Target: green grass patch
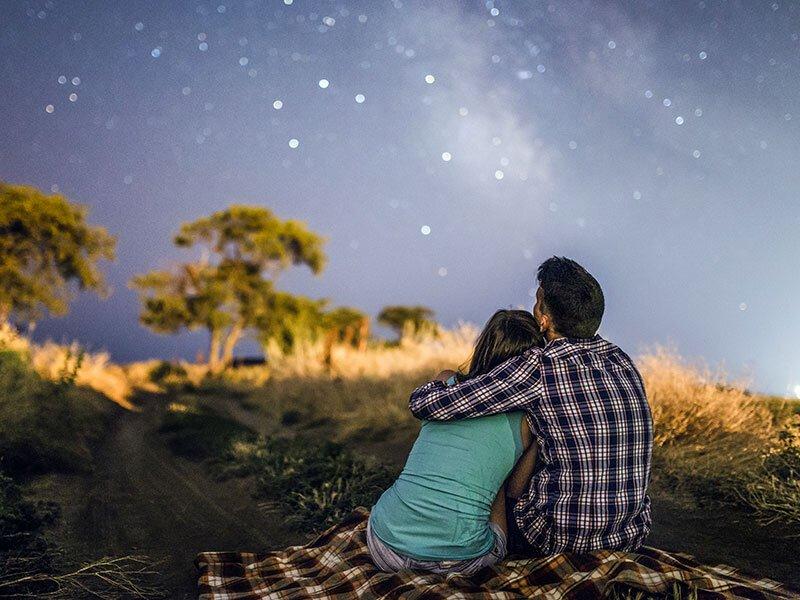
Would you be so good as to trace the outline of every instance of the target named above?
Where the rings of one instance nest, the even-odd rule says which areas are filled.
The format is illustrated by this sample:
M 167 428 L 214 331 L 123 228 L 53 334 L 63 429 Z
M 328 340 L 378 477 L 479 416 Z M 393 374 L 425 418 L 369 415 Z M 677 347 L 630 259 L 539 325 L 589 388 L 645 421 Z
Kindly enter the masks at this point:
M 168 447 L 176 454 L 194 460 L 218 459 L 227 455 L 235 443 L 246 443 L 255 441 L 256 435 L 252 430 L 228 418 L 219 415 L 211 409 L 203 406 L 172 405 L 169 411 L 165 414 L 160 427 L 160 432 L 166 435 Z
M 91 469 L 91 446 L 103 434 L 115 406 L 96 391 L 75 386 L 69 374 L 60 381 L 53 382 L 42 378 L 32 369 L 25 354 L 0 349 L 0 458 L 0 468 L 13 477 L 25 477 L 52 471 L 80 471 Z
M 318 531 L 340 521 L 358 506 L 371 507 L 382 492 L 392 484 L 397 473 L 376 462 L 355 455 L 339 444 L 328 442 L 319 443 L 300 438 L 290 439 L 261 439 L 251 445 L 241 445 L 231 451 L 227 459 L 242 468 L 241 473 L 257 476 L 257 496 L 277 504 L 289 514 L 292 521 L 306 531 Z
M 215 464 L 222 476 L 254 477 L 256 482 L 255 496 L 278 505 L 300 529 L 308 532 L 321 530 L 340 520 L 358 506 L 371 506 L 382 492 L 393 483 L 396 473 L 376 462 L 353 454 L 343 446 L 332 442 L 320 442 L 308 436 L 263 438 L 237 422 L 218 414 L 210 407 L 201 404 L 191 405 L 174 403 L 164 416 L 160 429 L 172 451 L 178 455 Z

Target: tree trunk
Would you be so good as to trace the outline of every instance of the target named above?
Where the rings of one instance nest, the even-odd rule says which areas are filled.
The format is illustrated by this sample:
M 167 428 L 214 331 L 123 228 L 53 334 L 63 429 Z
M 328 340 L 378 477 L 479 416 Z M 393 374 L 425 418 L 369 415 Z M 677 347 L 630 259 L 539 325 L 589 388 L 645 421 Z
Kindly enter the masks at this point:
M 400 341 L 401 345 L 405 343 L 409 342 L 414 338 L 415 334 L 415 329 L 413 321 L 408 320 L 403 323 L 400 333 Z
M 218 372 L 219 368 L 221 343 L 222 341 L 222 331 L 217 329 L 210 331 L 210 341 L 208 357 L 208 364 L 209 370 L 213 373 Z
M 323 352 L 322 361 L 326 371 L 330 374 L 333 369 L 332 352 L 335 341 L 338 336 L 338 331 L 334 330 L 331 330 L 326 333 L 323 344 Z
M 244 330 L 244 321 L 237 321 L 232 327 L 224 343 L 221 361 L 221 368 L 225 368 L 231 364 L 233 359 L 233 353 L 236 345 L 241 337 Z
M 369 338 L 370 322 L 368 318 L 364 318 L 361 322 L 359 327 L 358 340 L 358 352 L 365 352 L 367 348 L 368 338 Z
M 347 325 L 344 330 L 344 333 L 342 341 L 343 345 L 348 346 L 353 346 L 353 339 L 354 341 L 356 331 L 354 325 Z

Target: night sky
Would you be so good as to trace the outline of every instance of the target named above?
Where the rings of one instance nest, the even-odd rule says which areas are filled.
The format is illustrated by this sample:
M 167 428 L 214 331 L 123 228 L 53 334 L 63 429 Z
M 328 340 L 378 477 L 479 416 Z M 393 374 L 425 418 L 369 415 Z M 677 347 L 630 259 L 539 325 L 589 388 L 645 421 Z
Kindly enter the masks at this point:
M 261 0 L 167 1 L 1 1 L 0 18 L 0 179 L 56 191 L 90 207 L 90 222 L 105 225 L 118 239 L 118 260 L 105 269 L 115 292 L 107 301 L 81 295 L 67 317 L 40 322 L 35 337 L 80 341 L 121 361 L 154 357 L 192 357 L 205 347 L 205 335 L 157 336 L 137 324 L 138 300 L 126 283 L 132 275 L 190 258 L 170 242 L 179 225 L 234 203 L 263 204 L 282 217 L 300 219 L 328 238 L 329 266 L 320 278 L 298 269 L 278 280 L 281 288 L 361 308 L 374 315 L 386 303 L 430 305 L 447 326 L 465 320 L 482 324 L 495 308 L 531 304 L 538 262 L 554 254 L 575 257 L 599 279 L 606 293 L 607 310 L 601 333 L 634 355 L 657 343 L 673 344 L 682 355 L 724 365 L 732 375 L 750 377 L 756 390 L 800 395 L 800 4 L 787 1 L 599 2 L 458 2 Z

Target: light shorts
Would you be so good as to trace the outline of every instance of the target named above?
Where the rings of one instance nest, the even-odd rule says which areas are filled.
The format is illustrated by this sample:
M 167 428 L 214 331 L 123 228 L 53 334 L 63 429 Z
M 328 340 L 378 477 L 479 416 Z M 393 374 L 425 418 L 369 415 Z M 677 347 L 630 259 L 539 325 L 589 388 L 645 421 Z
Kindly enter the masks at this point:
M 492 522 L 488 524 L 494 535 L 495 543 L 489 552 L 479 557 L 461 560 L 423 561 L 402 555 L 387 545 L 376 536 L 368 522 L 366 535 L 369 552 L 374 563 L 381 570 L 387 572 L 396 572 L 404 570 L 422 570 L 440 574 L 459 573 L 470 576 L 482 568 L 493 565 L 505 557 L 507 550 L 507 543 L 506 536 L 500 527 Z

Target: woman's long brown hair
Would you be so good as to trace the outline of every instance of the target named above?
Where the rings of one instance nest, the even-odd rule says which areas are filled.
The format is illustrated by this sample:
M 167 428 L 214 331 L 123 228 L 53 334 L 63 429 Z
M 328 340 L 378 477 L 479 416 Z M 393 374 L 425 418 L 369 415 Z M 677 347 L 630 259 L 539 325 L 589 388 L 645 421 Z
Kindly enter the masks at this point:
M 510 358 L 514 357 L 535 346 L 544 347 L 544 339 L 533 316 L 530 312 L 523 310 L 502 309 L 495 312 L 485 325 L 476 342 L 472 356 L 469 362 L 469 367 L 465 374 L 460 373 L 459 380 L 467 379 L 487 373 Z

